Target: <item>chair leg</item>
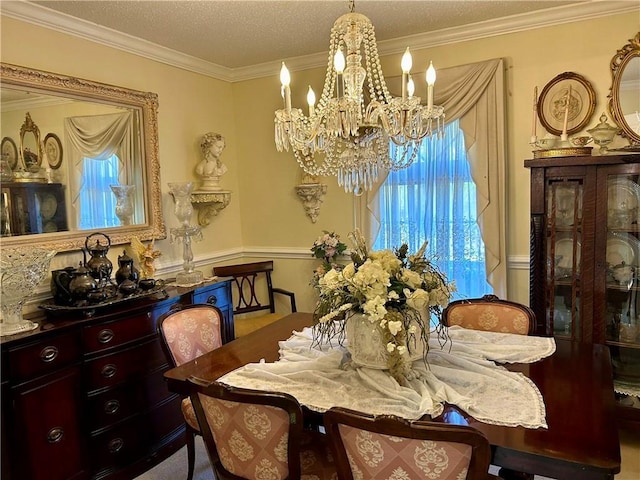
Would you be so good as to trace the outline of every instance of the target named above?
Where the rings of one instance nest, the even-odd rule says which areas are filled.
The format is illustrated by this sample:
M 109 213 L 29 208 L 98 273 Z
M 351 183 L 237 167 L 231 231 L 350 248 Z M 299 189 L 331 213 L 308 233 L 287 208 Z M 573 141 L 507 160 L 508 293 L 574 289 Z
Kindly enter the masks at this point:
M 188 462 L 188 469 L 187 480 L 193 480 L 195 461 L 195 437 L 196 433 L 192 427 L 191 428 L 187 423 L 186 428 L 186 439 Z

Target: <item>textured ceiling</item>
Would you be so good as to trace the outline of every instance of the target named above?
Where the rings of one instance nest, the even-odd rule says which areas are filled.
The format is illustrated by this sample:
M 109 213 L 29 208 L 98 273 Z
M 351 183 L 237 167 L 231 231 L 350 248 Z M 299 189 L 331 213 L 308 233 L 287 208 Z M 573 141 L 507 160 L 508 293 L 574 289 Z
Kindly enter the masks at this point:
M 283 1 L 239 1 L 235 0 L 219 1 L 37 1 L 31 2 L 153 43 L 227 68 L 237 68 L 328 51 L 329 33 L 334 21 L 341 15 L 349 11 L 349 2 L 345 0 L 315 1 L 311 0 Z M 582 2 L 575 0 L 533 1 L 515 0 L 505 1 L 459 0 L 437 1 L 427 0 L 401 1 L 361 0 L 355 2 L 355 11 L 369 17 L 374 25 L 378 41 L 450 28 Z

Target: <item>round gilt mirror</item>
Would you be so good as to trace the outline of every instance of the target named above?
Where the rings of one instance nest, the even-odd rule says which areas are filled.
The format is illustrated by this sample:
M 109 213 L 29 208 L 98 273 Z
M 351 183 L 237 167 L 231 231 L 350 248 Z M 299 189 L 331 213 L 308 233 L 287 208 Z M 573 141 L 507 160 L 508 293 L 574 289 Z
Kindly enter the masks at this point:
M 618 51 L 611 61 L 612 84 L 609 96 L 609 111 L 621 130 L 621 135 L 629 140 L 630 144 L 629 149 L 640 149 L 640 31 L 623 48 Z

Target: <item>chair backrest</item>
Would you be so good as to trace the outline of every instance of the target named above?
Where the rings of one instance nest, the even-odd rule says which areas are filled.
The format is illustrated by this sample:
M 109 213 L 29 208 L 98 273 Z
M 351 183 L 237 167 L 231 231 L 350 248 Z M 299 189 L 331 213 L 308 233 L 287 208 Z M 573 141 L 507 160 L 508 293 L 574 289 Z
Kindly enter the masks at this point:
M 173 309 L 160 316 L 158 320 L 158 330 L 166 357 L 173 366 L 179 366 L 217 348 L 222 345 L 222 327 L 223 319 L 222 312 L 215 306 L 208 304 L 193 304 Z
M 240 314 L 264 310 L 269 310 L 271 314 L 275 312 L 274 292 L 289 295 L 292 311 L 296 312 L 295 299 L 293 293 L 285 290 L 273 287 L 271 276 L 273 269 L 273 261 L 264 261 L 260 262 L 214 267 L 213 274 L 220 277 L 232 277 L 234 281 L 235 287 L 237 294 L 237 301 L 234 307 L 234 314 Z M 266 282 L 266 296 L 261 293 L 265 291 L 262 281 Z
M 191 397 L 207 450 L 216 475 L 225 478 L 235 478 L 257 480 L 264 478 L 299 479 L 301 474 L 300 451 L 303 429 L 303 420 L 301 407 L 295 398 L 285 393 L 275 393 L 230 387 L 216 382 L 208 382 L 194 378 L 190 378 Z
M 472 427 L 424 421 L 410 421 L 391 415 L 374 416 L 343 408 L 334 407 L 324 413 L 324 424 L 332 446 L 340 480 L 384 478 L 425 478 L 433 480 L 484 480 L 496 477 L 488 473 L 491 454 L 489 442 L 483 434 Z
M 458 300 L 450 303 L 443 311 L 443 323 L 447 326 L 458 325 L 470 329 L 527 335 L 533 334 L 536 326 L 536 315 L 528 306 L 515 302 L 500 299 L 494 295 L 486 295 L 481 298 Z

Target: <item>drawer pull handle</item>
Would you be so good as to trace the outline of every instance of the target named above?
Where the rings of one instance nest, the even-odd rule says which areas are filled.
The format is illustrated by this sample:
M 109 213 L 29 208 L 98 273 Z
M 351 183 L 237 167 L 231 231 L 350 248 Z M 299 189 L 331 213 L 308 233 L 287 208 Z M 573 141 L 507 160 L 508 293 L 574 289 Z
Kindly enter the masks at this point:
M 217 303 L 217 299 L 216 295 L 212 295 L 210 296 L 209 296 L 206 302 L 207 303 L 212 305 L 216 305 Z
M 52 362 L 53 361 L 57 358 L 59 351 L 57 347 L 53 346 L 50 346 L 43 348 L 40 353 L 40 357 L 43 362 L 48 363 Z
M 119 452 L 122 449 L 124 445 L 124 441 L 123 439 L 118 437 L 113 439 L 108 442 L 108 449 L 111 454 Z
M 110 415 L 114 414 L 119 410 L 120 406 L 120 402 L 117 400 L 110 400 L 104 403 L 104 410 L 106 414 Z
M 109 329 L 102 329 L 98 334 L 98 342 L 102 344 L 104 344 L 108 343 L 113 339 L 115 335 L 113 331 Z
M 109 378 L 113 377 L 116 373 L 117 371 L 117 367 L 113 364 L 107 364 L 101 369 L 101 373 L 104 378 Z
M 59 443 L 62 439 L 64 435 L 64 430 L 60 427 L 55 427 L 50 430 L 47 435 L 47 439 L 48 443 L 54 444 L 55 443 Z

